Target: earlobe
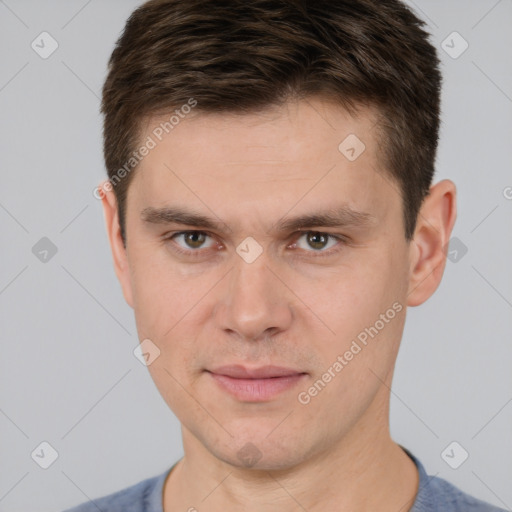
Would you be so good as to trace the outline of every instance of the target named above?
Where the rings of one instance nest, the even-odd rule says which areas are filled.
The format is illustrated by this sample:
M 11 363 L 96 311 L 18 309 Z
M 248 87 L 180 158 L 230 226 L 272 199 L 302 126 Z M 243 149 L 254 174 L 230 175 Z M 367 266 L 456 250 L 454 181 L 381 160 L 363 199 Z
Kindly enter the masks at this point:
M 127 252 L 122 240 L 119 219 L 117 203 L 115 194 L 111 188 L 103 187 L 103 181 L 98 188 L 102 191 L 101 196 L 106 229 L 110 244 L 115 272 L 121 285 L 124 297 L 127 303 L 133 308 L 133 300 L 131 283 Z
M 456 217 L 456 189 L 454 183 L 449 180 L 443 180 L 431 187 L 429 195 L 425 199 L 419 214 L 413 240 L 411 241 L 410 260 L 409 286 L 407 300 L 407 306 L 416 306 L 422 304 L 433 294 L 440 284 L 445 269 L 447 247 Z

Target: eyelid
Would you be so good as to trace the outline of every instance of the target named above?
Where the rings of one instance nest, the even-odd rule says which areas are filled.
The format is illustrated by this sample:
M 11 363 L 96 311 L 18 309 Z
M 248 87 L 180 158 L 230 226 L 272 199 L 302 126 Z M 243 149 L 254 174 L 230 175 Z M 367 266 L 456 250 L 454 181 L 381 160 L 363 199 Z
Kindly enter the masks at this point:
M 164 241 L 171 240 L 181 235 L 187 235 L 185 234 L 195 233 L 204 235 L 212 239 L 218 240 L 216 236 L 211 233 L 207 231 L 201 230 L 191 229 L 189 230 L 185 230 L 173 232 L 165 234 L 162 238 Z M 195 250 L 191 250 L 191 252 L 197 252 L 203 249 L 201 248 Z M 218 243 L 222 246 L 224 244 Z
M 340 250 L 339 244 L 344 245 L 348 243 L 348 239 L 345 236 L 315 229 L 302 229 L 292 233 L 293 242 L 287 246 L 295 245 L 300 238 L 304 236 L 312 233 L 324 235 L 330 239 L 334 239 L 339 243 L 327 250 L 310 250 L 300 249 L 298 250 L 303 251 L 314 257 L 328 256 Z M 164 241 L 172 241 L 175 237 L 191 233 L 197 233 L 205 235 L 213 239 L 217 239 L 217 237 L 208 231 L 202 230 L 191 229 L 168 233 L 162 237 Z M 176 244 L 175 250 L 179 253 L 187 255 L 199 256 L 205 251 L 209 250 L 210 248 L 186 249 Z M 221 243 L 218 243 L 218 248 L 222 248 L 225 246 Z
M 307 229 L 305 230 L 301 230 L 295 233 L 296 235 L 294 241 L 291 245 L 295 245 L 300 238 L 305 235 L 314 234 L 318 234 L 326 236 L 330 239 L 335 239 L 338 243 L 334 246 L 326 250 L 313 250 L 315 249 L 308 250 L 300 249 L 300 251 L 306 252 L 308 257 L 311 255 L 315 257 L 329 256 L 341 250 L 342 246 L 348 243 L 348 239 L 345 236 L 315 229 Z M 301 257 L 298 254 L 297 257 Z

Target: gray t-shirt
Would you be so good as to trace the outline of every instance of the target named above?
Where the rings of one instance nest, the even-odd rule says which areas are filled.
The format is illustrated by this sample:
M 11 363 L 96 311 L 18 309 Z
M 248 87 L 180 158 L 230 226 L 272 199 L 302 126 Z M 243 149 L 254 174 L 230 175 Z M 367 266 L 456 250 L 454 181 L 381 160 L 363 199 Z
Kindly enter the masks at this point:
M 419 473 L 419 489 L 412 507 L 409 512 L 507 512 L 504 510 L 472 497 L 445 480 L 437 477 L 428 475 L 420 461 L 406 449 L 402 447 L 416 465 Z M 95 500 L 87 502 L 63 512 L 163 512 L 162 500 L 163 496 L 163 486 L 166 478 L 174 466 L 160 475 L 145 480 L 125 489 Z

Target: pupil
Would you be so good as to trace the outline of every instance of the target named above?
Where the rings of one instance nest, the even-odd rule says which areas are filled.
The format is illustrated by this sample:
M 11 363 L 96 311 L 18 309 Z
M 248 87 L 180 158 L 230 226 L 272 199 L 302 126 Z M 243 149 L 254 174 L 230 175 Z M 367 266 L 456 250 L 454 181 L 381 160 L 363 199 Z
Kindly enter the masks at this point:
M 317 248 L 322 248 L 325 246 L 326 240 L 327 237 L 323 235 L 320 233 L 313 233 L 308 236 L 308 241 L 312 247 Z
M 202 237 L 203 239 L 203 235 L 200 233 L 189 233 L 187 236 L 187 243 L 193 247 L 197 247 L 201 245 L 203 242 Z

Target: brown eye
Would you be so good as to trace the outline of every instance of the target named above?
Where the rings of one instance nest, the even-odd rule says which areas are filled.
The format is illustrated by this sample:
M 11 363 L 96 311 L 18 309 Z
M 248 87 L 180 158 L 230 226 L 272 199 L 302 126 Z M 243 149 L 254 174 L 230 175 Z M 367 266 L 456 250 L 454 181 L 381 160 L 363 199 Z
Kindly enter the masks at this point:
M 186 244 L 190 247 L 195 249 L 200 248 L 206 239 L 206 235 L 204 233 L 198 232 L 188 232 L 184 234 L 184 240 Z
M 215 243 L 211 236 L 206 233 L 199 231 L 185 231 L 177 233 L 167 238 L 176 244 L 178 250 L 193 252 L 199 252 L 199 250 L 213 247 Z M 207 239 L 211 240 L 209 244 Z
M 303 232 L 296 240 L 293 245 L 294 250 L 296 248 L 300 249 L 302 253 L 310 253 L 311 256 L 328 256 L 342 249 L 345 243 L 345 238 L 342 236 L 335 235 L 328 233 L 313 231 L 306 232 Z
M 328 235 L 321 233 L 316 232 L 312 232 L 307 234 L 307 242 L 312 248 L 317 249 L 321 249 L 325 248 L 326 244 L 328 243 L 329 237 Z

